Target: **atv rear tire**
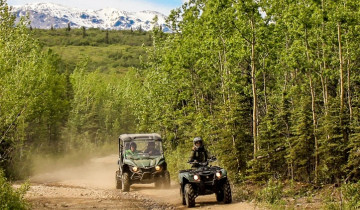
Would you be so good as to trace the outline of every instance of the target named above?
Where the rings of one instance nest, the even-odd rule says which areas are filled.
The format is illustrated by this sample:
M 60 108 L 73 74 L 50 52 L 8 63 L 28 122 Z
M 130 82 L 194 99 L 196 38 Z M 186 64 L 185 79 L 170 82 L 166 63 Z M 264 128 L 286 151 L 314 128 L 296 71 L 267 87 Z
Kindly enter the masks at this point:
M 122 189 L 122 182 L 120 178 L 119 180 L 119 171 L 116 171 L 115 177 L 116 189 Z
M 124 174 L 123 172 L 122 179 L 122 191 L 125 192 L 129 192 L 130 188 L 130 180 L 129 173 L 125 172 Z
M 186 205 L 188 208 L 196 206 L 195 205 L 195 192 L 191 184 L 186 184 L 185 187 L 184 192 L 185 190 L 185 197 Z
M 170 184 L 171 180 L 170 179 L 170 175 L 169 171 L 166 170 L 164 173 L 164 178 L 163 182 L 164 180 L 163 185 L 165 189 L 166 189 L 170 188 Z
M 223 192 L 224 196 L 223 201 L 225 204 L 231 203 L 232 201 L 232 197 L 230 185 L 228 180 L 226 180 L 226 181 L 223 185 Z

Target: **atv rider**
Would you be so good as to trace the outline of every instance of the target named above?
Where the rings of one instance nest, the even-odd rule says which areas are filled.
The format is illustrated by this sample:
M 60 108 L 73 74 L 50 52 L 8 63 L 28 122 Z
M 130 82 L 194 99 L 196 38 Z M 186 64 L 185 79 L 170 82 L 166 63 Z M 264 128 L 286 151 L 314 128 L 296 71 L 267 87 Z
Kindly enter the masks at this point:
M 130 145 L 130 149 L 129 149 L 125 151 L 125 156 L 127 157 L 129 156 L 132 157 L 130 156 L 134 157 L 138 157 L 139 155 L 137 149 L 136 151 L 137 147 L 137 146 L 135 142 L 131 142 Z
M 194 146 L 192 150 L 192 154 L 190 158 L 189 162 L 194 162 L 193 167 L 198 167 L 198 164 L 196 163 L 202 163 L 207 161 L 208 159 L 208 153 L 206 149 L 204 148 L 203 141 L 201 137 L 195 137 L 193 140 L 193 142 Z
M 155 142 L 148 142 L 147 148 L 145 149 L 144 153 L 148 153 L 150 155 L 160 155 L 160 151 L 155 148 Z

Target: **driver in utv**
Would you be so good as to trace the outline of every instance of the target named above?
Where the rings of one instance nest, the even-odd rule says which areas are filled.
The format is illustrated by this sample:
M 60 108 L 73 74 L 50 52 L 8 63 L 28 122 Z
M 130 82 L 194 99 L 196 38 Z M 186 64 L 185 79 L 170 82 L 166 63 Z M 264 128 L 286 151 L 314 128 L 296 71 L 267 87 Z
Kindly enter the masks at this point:
M 159 155 L 161 154 L 160 151 L 155 148 L 155 142 L 148 142 L 147 148 L 145 149 L 144 153 L 148 153 L 150 155 Z
M 198 167 L 199 165 L 195 163 L 199 163 L 206 162 L 208 159 L 208 153 L 203 144 L 203 141 L 201 137 L 195 137 L 193 140 L 193 142 L 194 146 L 192 150 L 192 154 L 190 158 L 189 162 L 194 162 L 193 167 Z

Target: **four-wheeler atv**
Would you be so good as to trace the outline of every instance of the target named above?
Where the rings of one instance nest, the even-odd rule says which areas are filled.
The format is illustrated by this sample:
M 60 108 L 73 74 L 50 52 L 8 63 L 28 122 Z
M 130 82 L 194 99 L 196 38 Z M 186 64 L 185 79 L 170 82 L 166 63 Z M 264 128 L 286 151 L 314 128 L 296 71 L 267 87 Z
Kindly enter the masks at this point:
M 208 166 L 208 163 L 217 160 L 214 157 L 203 163 L 189 162 L 193 166 L 192 169 L 184 170 L 179 171 L 180 194 L 182 202 L 182 204 L 188 207 L 195 207 L 195 198 L 200 195 L 206 195 L 214 193 L 216 194 L 216 198 L 218 202 L 228 203 L 232 203 L 232 198 L 230 185 L 227 176 L 227 171 L 217 166 Z
M 119 136 L 119 158 L 118 162 L 119 168 L 116 172 L 116 188 L 121 189 L 127 193 L 130 189 L 130 185 L 136 183 L 155 183 L 155 187 L 161 187 L 159 186 L 170 187 L 170 175 L 167 169 L 167 166 L 163 152 L 161 136 L 154 133 L 152 134 L 124 134 Z

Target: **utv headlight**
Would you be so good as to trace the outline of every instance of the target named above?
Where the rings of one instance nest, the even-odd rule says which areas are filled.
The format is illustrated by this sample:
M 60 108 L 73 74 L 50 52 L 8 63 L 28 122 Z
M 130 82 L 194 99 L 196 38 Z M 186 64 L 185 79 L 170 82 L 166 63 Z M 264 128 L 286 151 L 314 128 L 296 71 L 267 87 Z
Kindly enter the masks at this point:
M 195 181 L 198 181 L 200 179 L 198 175 L 194 175 L 194 177 L 193 177 Z
M 155 168 L 157 172 L 158 171 L 162 168 L 161 167 L 157 165 Z
M 133 169 L 132 170 L 135 172 L 139 171 L 137 170 L 139 169 L 135 166 L 131 168 Z
M 222 175 L 220 171 L 217 171 L 219 172 L 215 172 L 217 173 L 215 174 L 218 179 L 221 178 Z

